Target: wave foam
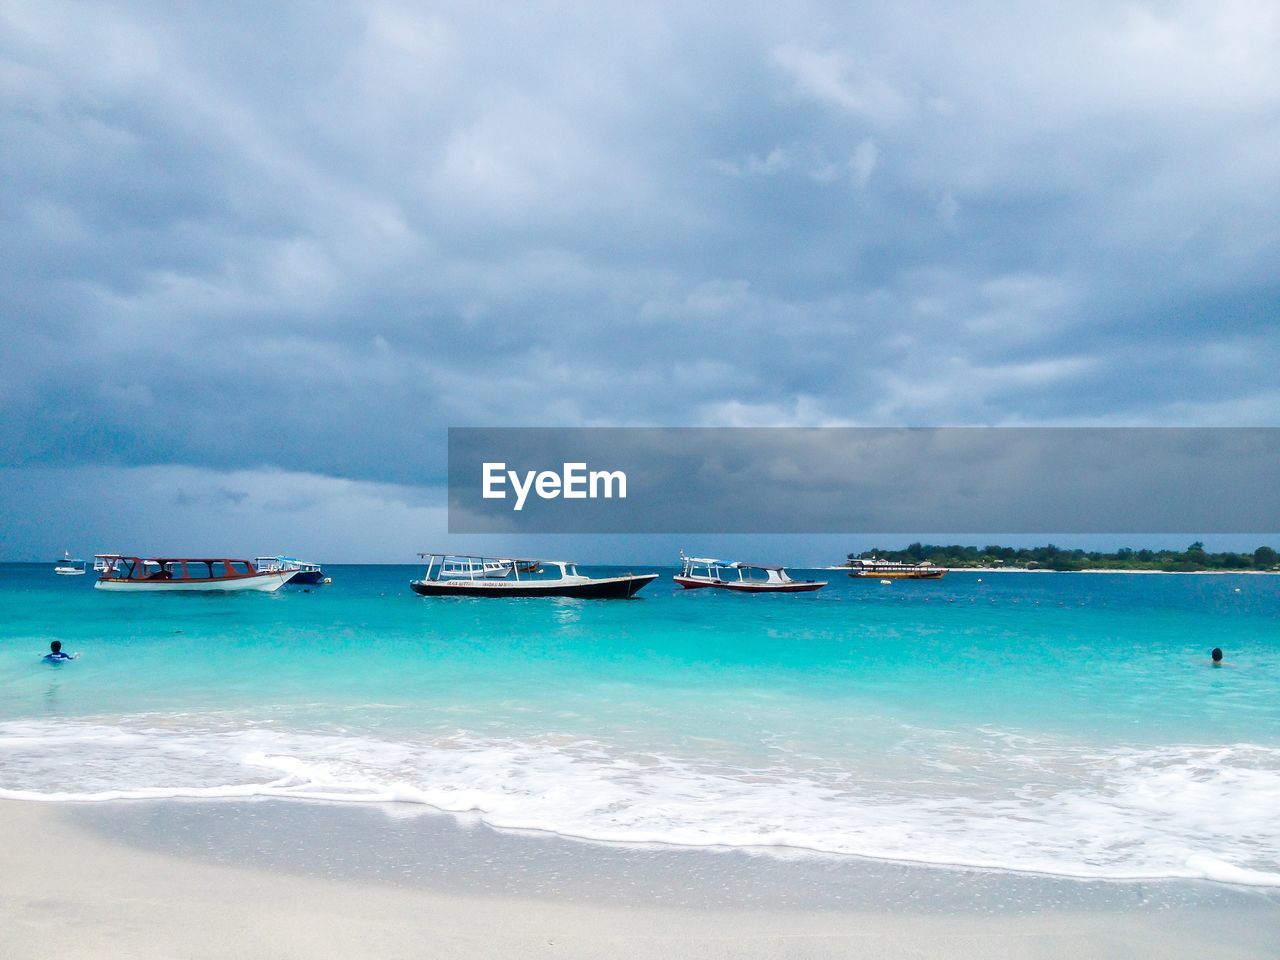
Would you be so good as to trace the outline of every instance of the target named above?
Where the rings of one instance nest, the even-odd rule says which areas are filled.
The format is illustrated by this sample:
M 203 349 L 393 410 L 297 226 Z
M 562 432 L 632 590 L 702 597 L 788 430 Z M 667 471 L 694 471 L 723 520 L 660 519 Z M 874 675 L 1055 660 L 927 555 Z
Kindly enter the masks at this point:
M 887 784 L 814 769 L 701 767 L 691 760 L 622 751 L 600 743 L 576 740 L 538 742 L 458 736 L 415 741 L 277 730 L 185 728 L 183 718 L 141 718 L 117 725 L 67 721 L 0 723 L 0 798 L 55 802 L 174 798 L 272 797 L 341 802 L 421 804 L 456 814 L 473 814 L 496 828 L 542 831 L 597 841 L 658 843 L 703 847 L 791 848 L 896 861 L 1111 879 L 1203 878 L 1227 883 L 1280 886 L 1280 749 L 1252 745 L 1134 749 L 1067 755 L 1044 749 L 1008 767 L 1026 772 L 968 791 L 964 780 Z M 1000 749 L 1027 751 L 1033 745 L 1018 737 Z

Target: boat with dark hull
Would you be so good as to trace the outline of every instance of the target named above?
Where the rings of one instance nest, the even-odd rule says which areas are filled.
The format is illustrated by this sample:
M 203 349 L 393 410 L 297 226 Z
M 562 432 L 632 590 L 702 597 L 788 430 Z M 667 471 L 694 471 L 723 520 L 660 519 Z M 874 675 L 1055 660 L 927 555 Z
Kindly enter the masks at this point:
M 817 591 L 826 586 L 828 581 L 793 580 L 782 566 L 720 561 L 715 559 L 688 557 L 681 553 L 682 569 L 680 574 L 674 576 L 675 582 L 687 589 L 712 588 L 744 593 L 796 593 Z
M 294 571 L 293 575 L 288 581 L 291 586 L 304 585 L 318 585 L 332 583 L 331 579 L 325 575 L 321 565 L 287 556 L 277 556 L 273 557 L 255 557 L 254 564 L 259 571 L 275 572 L 284 571 Z
M 424 553 L 419 556 L 429 561 L 422 579 L 411 581 L 410 588 L 420 596 L 501 597 L 557 597 L 581 599 L 628 599 L 656 578 L 658 574 L 629 574 L 614 577 L 594 578 L 580 574 L 574 562 Z

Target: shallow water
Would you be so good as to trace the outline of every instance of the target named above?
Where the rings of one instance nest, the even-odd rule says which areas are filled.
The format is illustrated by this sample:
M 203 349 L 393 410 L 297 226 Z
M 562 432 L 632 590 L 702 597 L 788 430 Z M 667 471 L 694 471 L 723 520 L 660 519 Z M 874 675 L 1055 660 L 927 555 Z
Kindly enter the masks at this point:
M 943 581 L 879 585 L 827 572 L 832 586 L 813 596 L 751 596 L 679 589 L 665 576 L 633 601 L 419 599 L 406 588 L 415 567 L 334 567 L 331 586 L 254 596 L 120 596 L 93 591 L 91 578 L 58 578 L 45 566 L 0 566 L 0 795 L 56 800 L 178 796 L 293 796 L 357 802 L 419 803 L 476 816 L 492 826 L 543 830 L 592 839 L 785 849 L 1106 878 L 1202 877 L 1241 883 L 1280 884 L 1280 620 L 1280 577 L 952 573 Z M 55 637 L 84 656 L 64 666 L 43 665 L 38 657 Z M 1226 649 L 1228 667 L 1207 666 L 1212 646 Z

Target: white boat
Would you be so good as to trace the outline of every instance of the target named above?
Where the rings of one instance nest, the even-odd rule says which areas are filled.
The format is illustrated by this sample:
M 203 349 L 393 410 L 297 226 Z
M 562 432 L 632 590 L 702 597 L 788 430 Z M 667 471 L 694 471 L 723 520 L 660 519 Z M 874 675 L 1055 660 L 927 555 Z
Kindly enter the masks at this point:
M 794 593 L 815 591 L 827 586 L 827 581 L 803 580 L 793 580 L 782 566 L 723 561 L 710 558 L 687 557 L 681 552 L 682 571 L 672 579 L 686 589 L 714 588 L 746 593 Z
M 55 563 L 54 570 L 55 574 L 63 576 L 73 576 L 84 575 L 86 572 L 86 562 L 81 559 L 71 558 L 68 551 L 64 551 L 64 557 Z
M 259 572 L 293 571 L 293 576 L 289 582 L 294 585 L 316 585 L 332 583 L 331 579 L 324 574 L 321 565 L 287 556 L 276 556 L 272 557 L 258 557 L 254 559 L 254 565 Z
M 924 561 L 916 564 L 887 560 L 876 557 L 861 558 L 849 553 L 845 568 L 850 568 L 849 576 L 856 579 L 940 579 L 946 575 L 947 569 Z
M 506 597 L 563 597 L 584 599 L 629 598 L 658 577 L 657 573 L 594 578 L 580 574 L 575 563 L 568 561 L 548 561 L 508 558 L 489 558 L 466 555 L 421 553 L 420 557 L 429 561 L 422 579 L 410 582 L 411 590 L 423 596 Z M 498 577 L 498 569 L 505 569 L 505 573 Z
M 95 569 L 102 571 L 94 587 L 99 590 L 133 592 L 202 592 L 275 591 L 292 578 L 296 570 L 259 571 L 249 560 L 217 558 L 144 558 L 114 554 L 105 554 L 95 557 Z

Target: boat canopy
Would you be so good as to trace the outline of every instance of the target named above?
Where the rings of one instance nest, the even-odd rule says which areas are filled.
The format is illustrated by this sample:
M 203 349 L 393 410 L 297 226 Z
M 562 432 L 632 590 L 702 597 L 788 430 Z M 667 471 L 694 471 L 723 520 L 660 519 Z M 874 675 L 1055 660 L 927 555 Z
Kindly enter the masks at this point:
M 234 562 L 245 562 L 242 558 L 232 557 L 182 557 L 160 556 L 142 556 L 115 554 L 96 554 L 94 559 L 111 560 L 128 560 L 157 563 L 188 562 L 204 563 L 229 561 Z
M 483 561 L 524 565 L 529 564 L 552 564 L 571 563 L 575 561 L 565 561 L 493 555 L 470 555 L 441 552 L 418 552 L 418 556 L 423 559 L 431 559 L 453 561 Z
M 249 560 L 232 557 L 169 557 L 165 556 L 147 557 L 117 554 L 99 554 L 95 556 L 94 570 L 101 572 L 103 579 L 136 579 L 140 575 L 146 579 L 161 574 L 174 578 L 189 579 L 195 578 L 206 579 L 255 575 L 261 572 Z M 206 569 L 198 570 L 201 565 Z
M 447 553 L 420 552 L 419 557 L 427 561 L 427 569 L 423 581 L 434 581 L 445 579 L 464 581 L 478 580 L 497 581 L 513 578 L 517 581 L 530 578 L 547 579 L 548 567 L 557 570 L 561 579 L 575 579 L 580 577 L 575 561 Z
M 261 567 L 265 565 L 283 569 L 296 569 L 304 571 L 321 571 L 321 565 L 312 562 L 300 560 L 291 556 L 280 555 L 276 556 L 259 556 L 254 559 L 255 565 Z

